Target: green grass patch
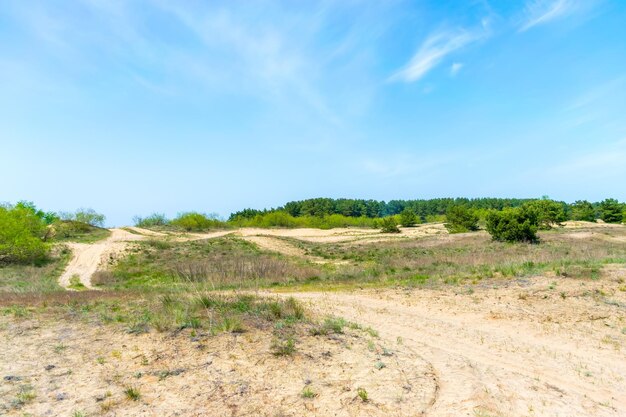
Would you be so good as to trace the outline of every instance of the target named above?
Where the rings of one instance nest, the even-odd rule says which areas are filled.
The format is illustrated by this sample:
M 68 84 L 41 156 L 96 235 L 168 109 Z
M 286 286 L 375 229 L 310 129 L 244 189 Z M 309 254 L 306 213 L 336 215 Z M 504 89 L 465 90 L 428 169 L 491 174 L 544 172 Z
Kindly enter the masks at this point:
M 71 251 L 63 246 L 55 248 L 49 256 L 47 261 L 40 265 L 0 265 L 0 293 L 45 293 L 62 290 L 58 283 L 58 277 L 61 275 L 71 256 Z
M 261 286 L 278 286 L 306 280 L 319 274 L 320 268 L 303 261 L 272 253 L 262 251 L 255 245 L 242 239 L 230 236 L 186 242 L 173 242 L 153 239 L 139 242 L 135 250 L 123 259 L 104 277 L 98 276 L 95 283 L 105 287 L 117 289 L 135 289 L 139 288 L 157 290 L 202 286 L 208 289 L 254 288 Z

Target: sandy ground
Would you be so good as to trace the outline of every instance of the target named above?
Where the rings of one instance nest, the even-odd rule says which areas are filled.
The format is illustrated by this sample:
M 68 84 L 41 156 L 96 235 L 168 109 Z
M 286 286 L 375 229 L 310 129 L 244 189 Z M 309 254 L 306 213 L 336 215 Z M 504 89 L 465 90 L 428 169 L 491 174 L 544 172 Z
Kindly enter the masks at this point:
M 448 234 L 442 223 L 431 223 L 408 228 L 401 228 L 401 234 L 382 234 L 379 229 L 357 228 L 338 228 L 325 230 L 308 228 L 288 229 L 273 229 L 245 228 L 237 229 L 236 234 L 242 236 L 256 236 L 260 235 L 282 237 L 289 237 L 311 242 L 324 243 L 349 242 L 369 243 L 379 241 L 383 241 L 422 237 L 439 234 Z
M 53 321 L 40 319 L 18 320 L 0 317 L 0 415 L 72 416 L 79 411 L 85 415 L 120 416 L 347 416 L 397 416 L 420 415 L 435 401 L 437 387 L 435 376 L 429 364 L 405 346 L 384 342 L 359 330 L 346 330 L 346 334 L 327 336 L 299 335 L 296 354 L 290 357 L 276 357 L 270 351 L 271 331 L 252 329 L 242 334 L 223 334 L 219 336 L 157 333 L 131 335 L 111 325 L 101 326 L 73 321 Z M 137 402 L 127 398 L 123 390 L 134 386 L 142 397 Z M 369 399 L 366 403 L 358 395 L 358 388 L 366 389 Z M 306 386 L 314 393 L 314 398 L 303 398 L 302 393 Z M 20 404 L 20 392 L 33 394 Z
M 478 285 L 466 287 L 451 286 L 440 289 L 393 290 L 383 289 L 350 293 L 302 293 L 294 294 L 321 314 L 338 315 L 380 331 L 378 347 L 347 345 L 331 354 L 339 362 L 327 363 L 319 339 L 312 339 L 297 360 L 282 362 L 267 354 L 268 334 L 251 332 L 237 339 L 214 338 L 201 343 L 218 353 L 220 366 L 205 366 L 208 357 L 178 340 L 156 335 L 133 336 L 97 327 L 58 323 L 46 325 L 9 322 L 0 327 L 3 340 L 0 353 L 3 376 L 23 375 L 41 392 L 32 410 L 59 415 L 76 406 L 91 410 L 98 406 L 96 396 L 109 389 L 118 415 L 325 415 L 348 416 L 375 415 L 507 417 L 548 416 L 626 416 L 626 269 L 610 265 L 597 280 L 545 276 L 516 280 L 484 280 Z M 243 229 L 237 232 L 262 246 L 285 242 L 282 252 L 294 256 L 300 256 L 288 242 L 274 238 L 282 236 L 321 242 L 356 241 L 380 238 L 367 230 L 277 230 Z M 354 387 L 377 375 L 370 366 L 373 360 L 385 361 L 381 346 L 396 348 L 399 368 L 410 370 L 367 388 L 374 400 L 366 405 L 356 400 Z M 122 235 L 115 233 L 90 255 L 71 263 L 75 272 L 98 268 L 84 259 L 101 259 Z M 138 403 L 125 401 L 120 393 L 123 386 L 134 381 L 146 392 L 145 399 Z M 179 367 L 196 370 L 155 383 L 155 368 L 175 369 Z M 137 361 L 144 356 L 164 360 L 156 366 L 144 368 L 148 376 L 131 380 L 130 373 L 143 372 Z M 321 395 L 306 401 L 297 395 L 309 379 Z M 415 237 L 444 233 L 439 226 L 428 225 L 422 230 L 410 230 Z M 9 399 L 20 386 L 4 378 L 2 396 Z M 68 355 L 54 362 L 55 343 L 66 343 Z M 597 229 L 570 233 L 583 240 L 602 230 L 601 224 Z M 107 373 L 93 364 L 99 355 L 107 357 Z M 56 394 L 74 392 L 71 404 L 56 399 Z M 53 373 L 41 370 L 48 362 L 65 370 Z M 111 349 L 121 352 L 122 361 Z M 405 376 L 410 384 L 401 382 Z
M 328 311 L 379 329 L 383 338 L 402 341 L 405 346 L 418 353 L 431 365 L 437 377 L 438 393 L 435 403 L 426 414 L 430 416 L 626 416 L 626 269 L 608 269 L 605 277 L 597 281 L 538 277 L 505 285 L 501 283 L 495 288 L 479 287 L 471 294 L 455 288 L 401 292 L 387 290 L 374 293 L 336 294 L 303 293 L 295 295 L 321 311 Z
M 81 243 L 69 243 L 68 246 L 73 252 L 71 259 L 63 273 L 59 279 L 59 284 L 63 287 L 67 288 L 70 284 L 72 277 L 77 276 L 82 284 L 88 288 L 93 288 L 91 284 L 91 277 L 98 269 L 103 267 L 109 260 L 117 256 L 125 250 L 130 242 L 143 239 L 146 236 L 137 234 L 131 233 L 123 229 L 111 229 L 111 235 L 105 240 L 91 244 Z

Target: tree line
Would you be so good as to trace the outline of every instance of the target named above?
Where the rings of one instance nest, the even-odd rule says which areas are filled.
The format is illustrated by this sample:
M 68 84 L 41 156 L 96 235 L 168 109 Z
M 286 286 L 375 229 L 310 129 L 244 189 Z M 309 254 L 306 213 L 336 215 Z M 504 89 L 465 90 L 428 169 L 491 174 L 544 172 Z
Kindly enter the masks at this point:
M 381 218 L 390 216 L 399 215 L 404 212 L 411 212 L 418 217 L 420 222 L 428 221 L 431 217 L 445 216 L 451 208 L 461 206 L 475 211 L 483 217 L 490 211 L 495 210 L 500 211 L 506 208 L 517 208 L 539 199 L 527 198 L 523 199 L 515 198 L 445 198 L 383 201 L 359 199 L 347 199 L 316 198 L 297 201 L 291 201 L 278 208 L 260 210 L 248 208 L 231 214 L 229 218 L 231 222 L 245 219 L 249 219 L 275 212 L 283 212 L 295 218 L 302 217 L 321 217 L 335 215 L 351 217 Z M 585 200 L 568 203 L 561 201 L 553 201 L 561 206 L 566 220 L 581 220 L 592 221 L 602 217 L 606 210 L 607 204 L 613 203 L 617 205 L 617 212 L 621 215 L 624 209 L 622 204 L 613 199 L 607 199 L 601 202 L 589 202 Z M 615 219 L 611 217 L 610 222 L 620 222 Z M 549 200 L 546 196 L 540 200 Z

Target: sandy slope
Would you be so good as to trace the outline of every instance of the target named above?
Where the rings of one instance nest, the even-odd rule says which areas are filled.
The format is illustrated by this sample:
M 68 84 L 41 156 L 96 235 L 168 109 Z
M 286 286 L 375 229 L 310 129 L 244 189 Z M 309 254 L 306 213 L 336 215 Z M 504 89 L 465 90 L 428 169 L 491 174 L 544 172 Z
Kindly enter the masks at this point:
M 69 243 L 68 245 L 73 252 L 73 256 L 59 280 L 60 285 L 66 288 L 70 285 L 70 281 L 73 276 L 78 276 L 82 284 L 88 288 L 92 288 L 91 281 L 91 277 L 98 269 L 102 265 L 107 262 L 108 259 L 125 250 L 129 242 L 140 240 L 144 238 L 144 235 L 134 234 L 122 229 L 111 229 L 111 235 L 105 240 L 91 244 L 79 243 Z
M 111 235 L 106 239 L 92 244 L 78 243 L 69 243 L 68 247 L 73 251 L 72 257 L 65 270 L 59 279 L 59 284 L 63 287 L 69 289 L 70 281 L 73 276 L 78 276 L 84 286 L 91 289 L 95 289 L 91 284 L 91 276 L 97 271 L 103 268 L 109 262 L 118 257 L 127 250 L 129 244 L 138 240 L 160 238 L 171 238 L 177 241 L 184 241 L 217 238 L 232 233 L 231 231 L 221 231 L 201 234 L 194 233 L 170 235 L 136 227 L 129 227 L 134 233 L 120 228 L 110 229 Z

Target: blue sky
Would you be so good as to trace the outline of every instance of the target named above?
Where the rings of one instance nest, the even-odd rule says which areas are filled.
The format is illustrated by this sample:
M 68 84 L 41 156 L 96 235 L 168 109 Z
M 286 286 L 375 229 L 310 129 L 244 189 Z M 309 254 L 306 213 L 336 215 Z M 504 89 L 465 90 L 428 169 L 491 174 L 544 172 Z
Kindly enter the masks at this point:
M 290 200 L 324 196 L 380 199 L 497 196 L 528 197 L 545 195 L 565 201 L 626 197 L 626 2 L 604 0 L 450 1 L 292 1 L 40 0 L 3 0 L 0 11 L 0 201 L 32 200 L 43 209 L 66 211 L 89 206 L 107 215 L 109 224 L 129 224 L 133 215 L 159 211 L 173 217 L 179 211 L 196 210 L 226 215 L 243 207 L 274 207 Z

